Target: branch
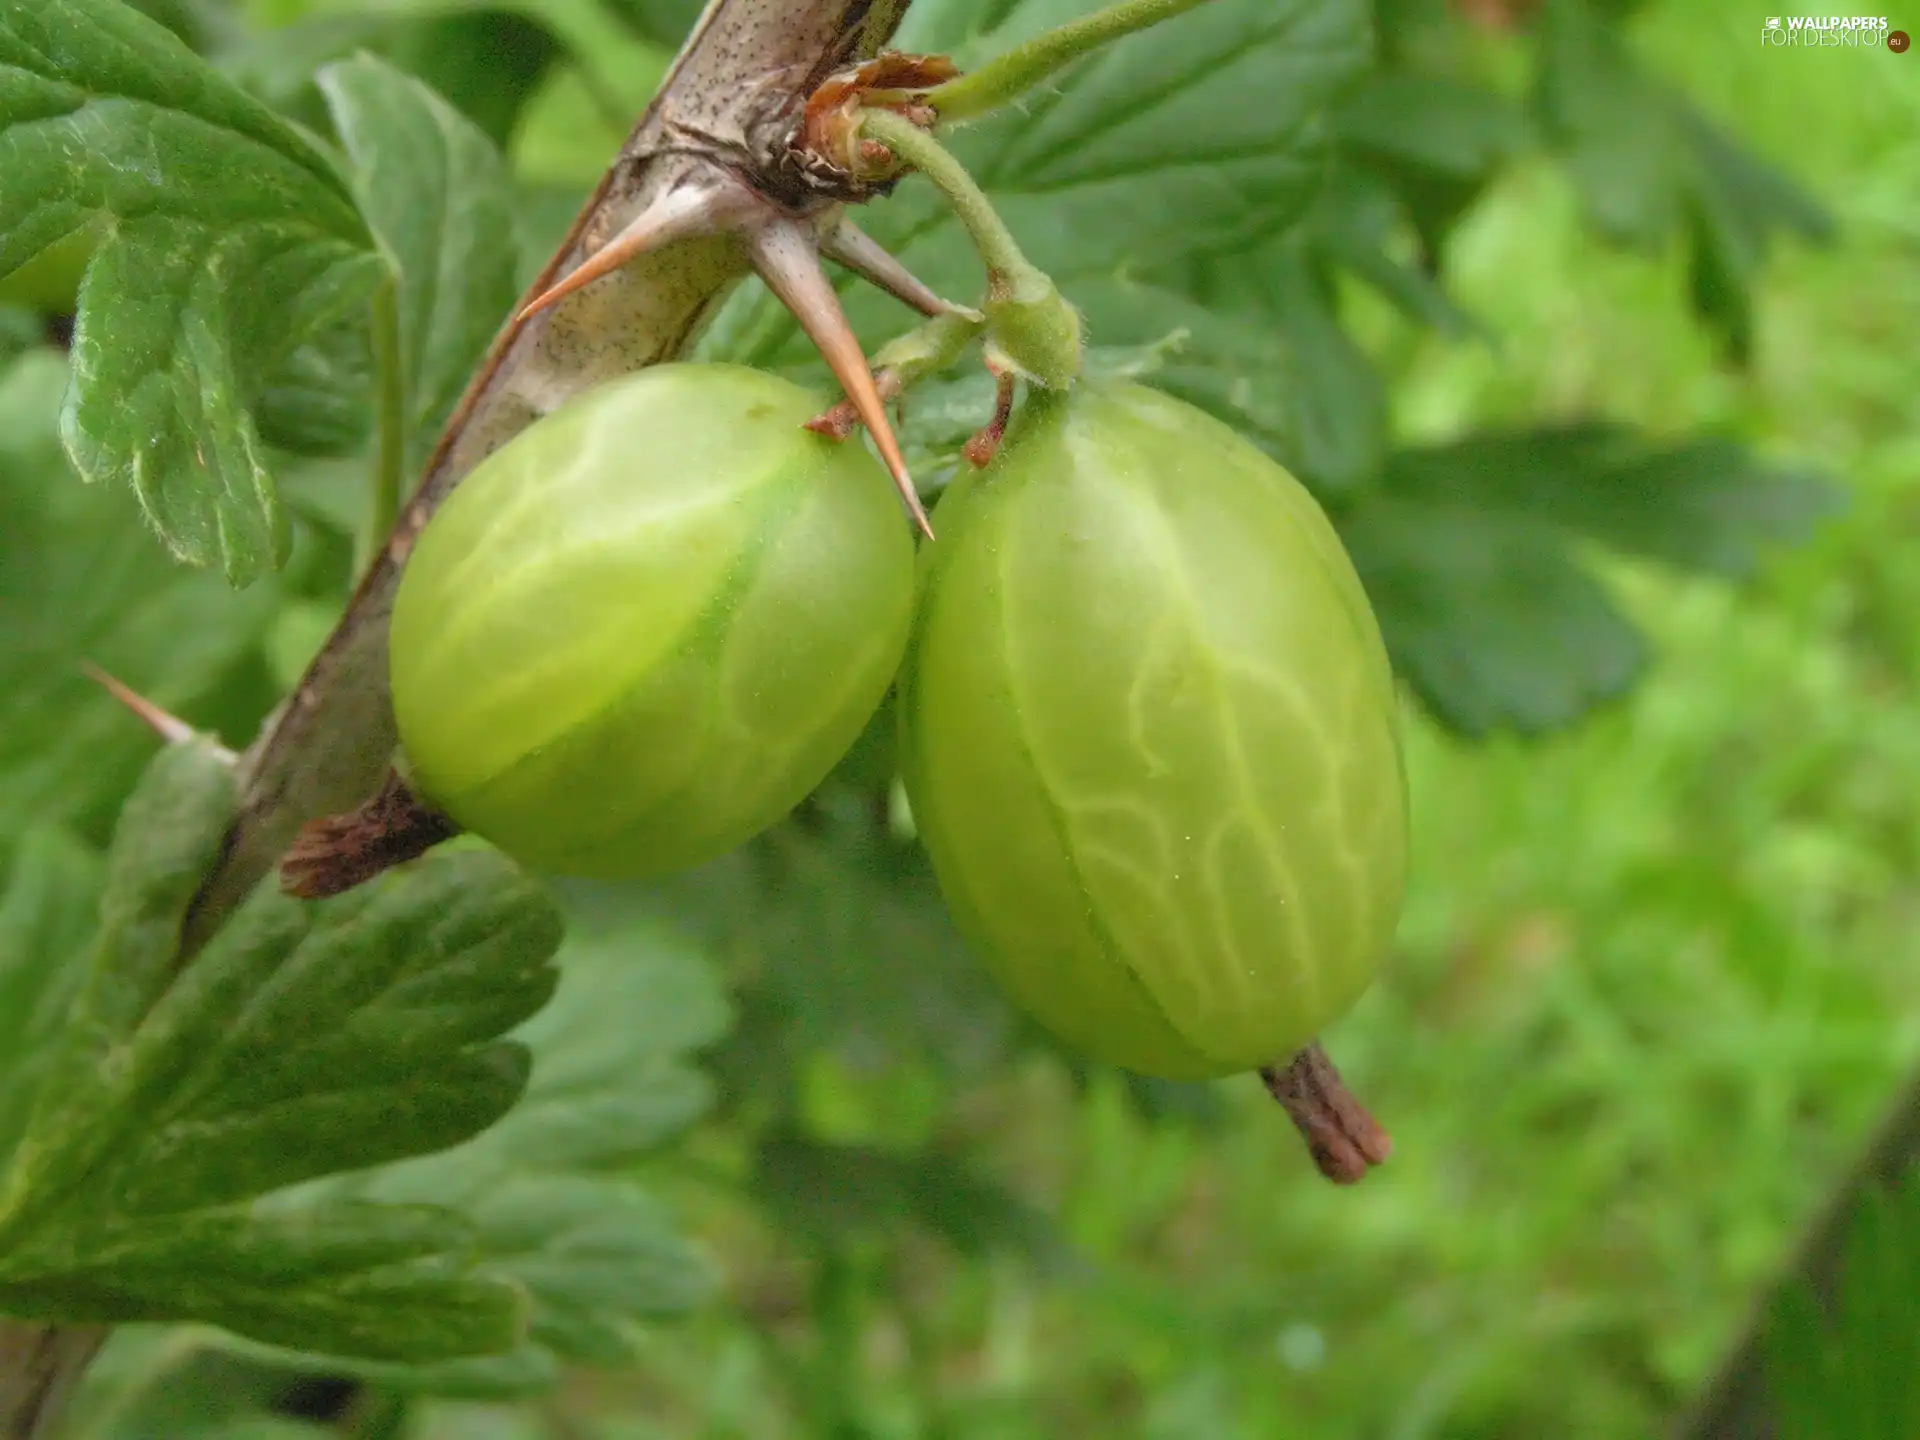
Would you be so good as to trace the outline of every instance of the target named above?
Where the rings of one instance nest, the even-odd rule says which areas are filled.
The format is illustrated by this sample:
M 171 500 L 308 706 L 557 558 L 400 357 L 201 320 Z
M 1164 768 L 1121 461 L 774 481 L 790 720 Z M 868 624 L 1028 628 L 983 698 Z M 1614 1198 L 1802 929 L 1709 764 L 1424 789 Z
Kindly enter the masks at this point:
M 108 1331 L 102 1326 L 58 1327 L 0 1321 L 0 1440 L 35 1440 L 53 1423 L 81 1375 L 106 1340 Z
M 1920 1157 L 1920 1073 L 1910 1079 L 1853 1169 L 1843 1179 L 1805 1238 L 1784 1276 L 1761 1295 L 1735 1347 L 1698 1402 L 1673 1432 L 1674 1440 L 1773 1440 L 1776 1430 L 1767 1392 L 1766 1328 L 1776 1295 L 1787 1284 L 1806 1283 L 1829 1309 L 1835 1300 L 1847 1234 L 1868 1191 L 1897 1184 Z
M 387 628 L 398 580 L 413 543 L 439 504 L 484 456 L 589 386 L 678 356 L 751 262 L 727 236 L 712 236 L 643 256 L 556 304 L 505 325 L 445 429 L 419 486 L 353 595 L 342 620 L 291 695 L 241 762 L 242 802 L 218 867 L 203 886 L 187 922 L 181 960 L 202 946 L 278 860 L 306 821 L 351 808 L 379 789 L 397 744 L 387 673 Z M 570 232 L 514 313 L 621 233 L 652 201 L 721 167 L 782 203 L 789 214 L 830 219 L 832 197 L 809 194 L 783 171 L 786 150 L 809 97 L 827 76 L 872 53 L 893 34 L 910 0 L 712 0 L 659 91 Z M 43 1437 L 108 1334 L 103 1327 L 57 1327 L 0 1321 L 0 1440 Z

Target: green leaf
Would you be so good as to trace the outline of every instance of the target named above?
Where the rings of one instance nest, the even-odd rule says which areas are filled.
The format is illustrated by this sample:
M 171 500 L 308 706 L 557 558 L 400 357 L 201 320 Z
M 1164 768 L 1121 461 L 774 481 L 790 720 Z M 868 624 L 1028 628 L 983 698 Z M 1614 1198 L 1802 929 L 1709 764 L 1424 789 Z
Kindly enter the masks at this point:
M 1503 728 L 1533 735 L 1566 724 L 1629 689 L 1645 661 L 1643 639 L 1550 528 L 1515 517 L 1432 500 L 1404 499 L 1387 493 L 1364 500 L 1337 523 L 1378 616 L 1396 669 L 1437 719 L 1463 735 L 1481 737 Z
M 970 1257 L 1010 1251 L 1054 1267 L 1070 1259 L 1065 1241 L 1046 1216 L 997 1183 L 982 1178 L 957 1159 L 938 1152 L 905 1156 L 867 1147 L 823 1145 L 792 1134 L 776 1133 L 760 1141 L 751 1190 L 780 1224 L 818 1247 L 862 1236 L 888 1236 L 906 1222 L 918 1224 Z
M 1916 1324 L 1916 1296 L 1920 1294 L 1920 1172 L 1893 1188 L 1874 1187 L 1863 1194 L 1850 1219 L 1833 1300 L 1825 1305 L 1803 1276 L 1775 1296 L 1765 1335 L 1768 1385 L 1778 1440 L 1824 1440 L 1843 1435 L 1850 1440 L 1903 1440 L 1920 1429 L 1920 1324 Z
M 1340 104 L 1335 121 L 1339 153 L 1306 230 L 1315 253 L 1365 281 L 1414 320 L 1455 334 L 1473 328 L 1435 281 L 1443 247 L 1453 227 L 1497 174 L 1538 143 L 1528 117 L 1506 97 L 1444 76 L 1398 66 L 1378 71 Z M 1410 239 L 1412 255 L 1398 253 Z
M 787 822 L 737 854 L 662 888 L 678 911 L 703 927 L 715 950 L 732 956 L 738 969 L 756 981 L 742 999 L 751 1006 L 722 1060 L 730 1095 L 737 1103 L 763 1086 L 777 1105 L 792 1104 L 791 1068 L 798 1058 L 817 1050 L 833 1051 L 853 1069 L 877 1073 L 910 1061 L 961 1075 L 981 1073 L 1005 1056 L 1016 1022 L 1002 996 L 955 932 L 920 846 L 899 842 L 859 811 Z
M 80 971 L 75 963 L 89 938 L 101 880 L 97 856 L 59 830 L 41 829 L 28 832 L 13 857 L 9 882 L 0 900 L 0 1165 L 10 1156 L 26 1123 L 29 1105 L 65 1020 Z
M 1323 268 L 1313 261 L 1309 235 L 1296 235 L 1243 256 L 1203 264 L 1192 288 L 1199 300 L 1270 335 L 1293 355 L 1291 396 L 1292 430 L 1287 456 L 1292 468 L 1324 495 L 1351 490 L 1379 469 L 1388 442 L 1385 387 L 1370 359 L 1340 324 L 1336 298 Z
M 132 7 L 162 24 L 192 49 L 204 53 L 234 26 L 235 18 L 216 0 L 128 0 Z
M 296 1372 L 253 1365 L 210 1342 L 210 1333 L 177 1326 L 135 1326 L 116 1328 L 86 1372 L 64 1412 L 62 1434 L 96 1440 L 228 1440 L 254 1434 L 278 1440 L 339 1440 L 339 1432 L 270 1419 L 266 1412 L 286 1407 L 302 1377 Z
M 204 746 L 165 750 L 126 806 L 110 861 L 87 977 L 0 1192 L 0 1310 L 55 1321 L 206 1320 L 267 1341 L 391 1359 L 424 1360 L 510 1349 L 523 1321 L 521 1293 L 509 1283 L 470 1275 L 471 1222 L 434 1204 L 390 1205 L 272 1195 L 300 1181 L 444 1148 L 470 1138 L 503 1115 L 526 1085 L 525 1048 L 496 1038 L 537 1010 L 551 992 L 560 916 L 540 891 L 492 851 L 444 851 L 337 900 L 308 906 L 263 886 L 199 956 L 182 965 L 177 953 L 181 918 L 222 841 L 236 798 L 230 769 Z
M 1305 242 L 1314 255 L 1365 282 L 1412 320 L 1449 335 L 1464 335 L 1479 329 L 1429 273 L 1435 243 L 1420 226 L 1403 193 L 1372 172 L 1349 164 L 1336 165 L 1306 227 Z M 1395 254 L 1414 236 L 1421 252 L 1413 255 Z
M 1400 451 L 1390 462 L 1382 488 L 1409 500 L 1448 501 L 1473 509 L 1536 520 L 1627 554 L 1736 578 L 1750 574 L 1767 549 L 1800 541 L 1845 506 L 1841 488 L 1810 472 L 1767 464 L 1738 443 L 1712 436 L 1659 444 L 1629 426 L 1592 422 L 1530 430 L 1483 433 L 1453 444 Z
M 1530 734 L 1564 724 L 1628 688 L 1644 661 L 1644 645 L 1579 559 L 1576 545 L 1592 541 L 1617 552 L 1736 577 L 1749 573 L 1766 547 L 1798 539 L 1835 511 L 1839 492 L 1807 475 L 1768 467 L 1733 443 L 1710 438 L 1663 447 L 1625 427 L 1591 424 L 1475 437 L 1457 444 L 1397 452 L 1376 484 L 1335 518 L 1378 613 L 1398 670 L 1438 718 L 1466 735 L 1481 735 L 1505 727 Z
M 222 71 L 292 119 L 325 133 L 331 118 L 314 76 L 329 64 L 365 54 L 418 79 L 472 123 L 498 149 L 506 148 L 526 106 L 564 52 L 560 39 L 540 19 L 505 8 L 467 8 L 423 14 L 358 13 L 319 15 L 256 37 L 216 57 Z
M 310 1184 L 297 1193 L 318 1203 L 439 1204 L 455 1208 L 471 1222 L 479 1274 L 512 1284 L 529 1298 L 529 1326 L 519 1346 L 504 1355 L 411 1366 L 347 1364 L 352 1374 L 407 1391 L 501 1397 L 549 1388 L 567 1361 L 618 1365 L 632 1358 L 635 1327 L 645 1319 L 686 1311 L 710 1298 L 715 1280 L 710 1267 L 679 1233 L 664 1207 L 622 1171 L 678 1135 L 712 1105 L 713 1085 L 686 1057 L 716 1040 L 730 1024 L 729 1009 L 707 958 L 631 896 L 611 888 L 575 887 L 568 905 L 568 940 L 556 959 L 563 978 L 552 1002 L 512 1033 L 534 1056 L 532 1078 L 523 1099 L 505 1119 L 461 1146 L 433 1155 Z
M 1828 214 L 1786 176 L 1739 145 L 1675 90 L 1639 66 L 1622 39 L 1581 0 L 1549 0 L 1543 10 L 1540 69 L 1535 104 L 1543 127 L 1563 154 L 1597 229 L 1615 241 L 1652 251 L 1676 234 L 1691 240 L 1694 308 L 1714 328 L 1737 360 L 1744 361 L 1751 345 L 1751 286 L 1771 244 L 1779 234 L 1825 243 L 1834 231 Z
M 604 6 L 644 38 L 666 47 L 677 49 L 687 37 L 703 8 L 703 0 L 603 0 Z
M 1407 69 L 1378 70 L 1339 106 L 1337 130 L 1343 148 L 1369 161 L 1431 172 L 1463 180 L 1482 180 L 1531 147 L 1533 138 L 1525 115 L 1503 96 L 1443 76 Z
M 369 56 L 325 68 L 318 78 L 352 162 L 361 206 L 397 268 L 400 345 L 410 454 L 416 466 L 422 462 L 518 293 L 513 190 L 497 151 L 474 126 L 424 85 Z
M 163 27 L 111 0 L 0 0 L 0 275 L 89 223 L 104 223 L 103 238 L 82 282 L 63 440 L 85 480 L 127 483 L 172 553 L 193 564 L 221 563 L 231 584 L 245 585 L 284 561 L 290 534 L 274 489 L 255 412 L 261 393 L 303 346 L 364 301 L 380 270 L 346 186 L 311 142 L 199 60 Z
M 260 585 L 237 597 L 215 576 L 183 571 L 157 549 L 121 495 L 75 483 L 54 428 L 69 371 L 59 354 L 40 349 L 0 375 L 0 842 L 37 824 L 71 825 L 90 838 L 103 834 L 112 812 L 153 752 L 152 734 L 84 674 L 81 663 L 91 660 L 169 710 L 195 718 L 228 675 L 258 646 L 276 611 L 277 585 Z

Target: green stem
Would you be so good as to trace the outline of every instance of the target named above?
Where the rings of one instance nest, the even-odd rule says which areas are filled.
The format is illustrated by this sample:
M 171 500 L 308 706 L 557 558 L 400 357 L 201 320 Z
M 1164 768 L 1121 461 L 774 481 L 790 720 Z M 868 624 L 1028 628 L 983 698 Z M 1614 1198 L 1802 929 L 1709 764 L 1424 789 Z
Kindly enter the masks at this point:
M 998 56 L 981 67 L 933 89 L 924 98 L 944 122 L 959 122 L 974 118 L 1013 101 L 1066 66 L 1112 42 L 1197 7 L 1204 0 L 1120 0 L 1116 4 L 1041 35 Z
M 923 174 L 942 191 L 973 240 L 989 270 L 1015 277 L 1038 273 L 1021 251 L 1016 240 L 983 192 L 956 158 L 932 136 L 905 118 L 887 110 L 873 109 L 860 112 L 859 132 L 887 146 L 895 156 Z
M 886 146 L 896 159 L 920 171 L 943 192 L 968 232 L 988 269 L 988 292 L 984 310 L 987 362 L 998 373 L 1009 372 L 1045 388 L 1063 390 L 1072 384 L 1083 366 L 1083 349 L 1079 317 L 1046 274 L 1028 261 L 1008 227 L 959 161 L 932 136 L 902 116 L 884 109 L 862 110 L 858 133 Z
M 356 545 L 355 576 L 362 575 L 389 537 L 399 513 L 407 464 L 406 381 L 400 336 L 397 294 L 392 279 L 382 284 L 373 298 L 372 339 L 378 388 L 377 444 L 365 525 Z

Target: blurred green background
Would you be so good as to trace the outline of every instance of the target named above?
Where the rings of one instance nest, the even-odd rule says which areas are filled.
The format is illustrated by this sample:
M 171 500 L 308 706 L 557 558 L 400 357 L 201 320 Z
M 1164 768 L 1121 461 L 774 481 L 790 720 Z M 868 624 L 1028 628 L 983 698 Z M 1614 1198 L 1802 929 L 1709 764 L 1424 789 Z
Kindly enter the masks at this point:
M 1047 1054 L 948 1096 L 933 1073 L 810 1063 L 802 1107 L 810 1132 L 885 1155 L 929 1136 L 1059 1225 L 1065 1251 L 1031 1235 L 1026 1211 L 971 1214 L 956 1193 L 944 1228 L 896 1223 L 926 1198 L 842 1194 L 857 1224 L 812 1237 L 762 1184 L 734 1110 L 711 1122 L 658 1175 L 725 1275 L 725 1300 L 688 1325 L 654 1330 L 636 1373 L 579 1376 L 543 1407 L 433 1406 L 421 1433 L 450 1437 L 540 1433 L 621 1436 L 1291 1437 L 1640 1437 L 1659 1433 L 1702 1382 L 1920 1052 L 1920 437 L 1920 55 L 1763 47 L 1759 8 L 1670 0 L 1644 7 L 1626 27 L 1639 56 L 1828 205 L 1841 229 L 1831 248 L 1783 248 L 1762 273 L 1752 366 L 1730 369 L 1689 313 L 1683 254 L 1623 255 L 1592 235 L 1565 170 L 1545 159 L 1518 164 L 1472 209 L 1445 256 L 1447 287 L 1495 338 L 1440 339 L 1355 290 L 1350 318 L 1387 378 L 1399 439 L 1444 439 L 1478 427 L 1604 414 L 1666 434 L 1716 431 L 1842 481 L 1853 503 L 1807 548 L 1777 555 L 1742 589 L 1607 559 L 1608 581 L 1657 647 L 1657 664 L 1631 698 L 1546 741 L 1458 742 L 1408 710 L 1417 845 L 1414 890 L 1387 977 L 1327 1041 L 1350 1081 L 1397 1137 L 1393 1161 L 1355 1190 L 1326 1186 L 1256 1083 L 1223 1085 L 1218 1113 L 1157 1112 L 1105 1073 L 1080 1086 Z M 514 144 L 523 175 L 577 188 L 597 175 L 658 76 L 660 60 L 584 3 L 538 5 L 594 62 L 549 76 Z M 1516 74 L 1516 41 L 1486 24 L 1470 50 L 1484 76 Z M 340 6 L 255 0 L 264 24 Z

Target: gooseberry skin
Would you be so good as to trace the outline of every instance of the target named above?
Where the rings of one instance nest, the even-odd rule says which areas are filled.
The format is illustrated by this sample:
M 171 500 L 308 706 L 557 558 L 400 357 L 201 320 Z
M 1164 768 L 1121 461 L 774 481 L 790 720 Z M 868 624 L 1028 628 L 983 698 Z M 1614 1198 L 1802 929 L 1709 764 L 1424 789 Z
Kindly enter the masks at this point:
M 801 427 L 831 402 L 780 378 L 739 366 L 667 364 L 589 391 L 518 435 L 467 475 L 423 530 L 403 573 L 390 629 L 390 673 L 398 727 L 414 787 L 462 825 L 538 871 L 595 878 L 638 878 L 696 866 L 734 848 L 787 815 L 849 749 L 890 688 L 911 625 L 914 546 L 887 474 L 859 441 L 838 444 Z
M 1054 1034 L 1090 1056 L 1151 1076 L 1198 1081 L 1285 1061 L 1354 1003 L 1371 981 L 1399 918 L 1407 860 L 1406 789 L 1392 671 L 1367 595 L 1318 503 L 1281 466 L 1209 415 L 1142 385 L 1082 383 L 1064 397 L 1030 394 L 993 463 L 959 479 L 937 508 L 938 539 L 925 553 L 920 606 L 898 693 L 903 777 L 918 829 L 955 922 L 1014 1000 Z

